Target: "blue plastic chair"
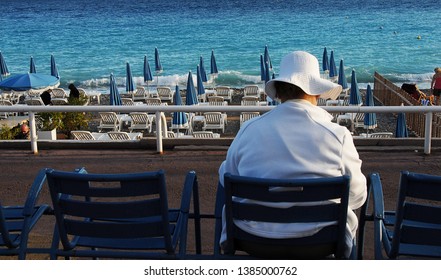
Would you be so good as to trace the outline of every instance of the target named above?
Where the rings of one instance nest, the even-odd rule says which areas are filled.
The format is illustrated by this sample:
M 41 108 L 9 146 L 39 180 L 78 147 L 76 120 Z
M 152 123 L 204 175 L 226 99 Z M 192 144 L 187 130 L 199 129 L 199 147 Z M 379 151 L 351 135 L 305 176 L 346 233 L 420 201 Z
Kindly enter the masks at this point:
M 270 258 L 292 258 L 309 259 L 334 257 L 339 259 L 344 258 L 346 225 L 349 194 L 349 176 L 345 176 L 329 178 L 301 179 L 266 179 L 238 176 L 227 173 L 224 177 L 224 195 L 218 190 L 218 199 L 215 216 L 217 220 L 215 239 L 215 257 L 222 258 L 219 242 L 221 226 L 220 222 L 222 199 L 225 199 L 225 210 L 227 239 L 223 246 L 224 256 L 236 257 L 236 251 L 247 251 L 244 244 L 269 247 L 273 246 L 289 248 L 289 253 L 283 256 L 251 255 L 245 257 Z M 335 221 L 335 225 L 328 226 L 311 236 L 299 238 L 275 239 L 259 237 L 244 231 L 235 225 L 234 220 L 244 220 L 260 222 L 289 223 L 320 222 Z M 341 202 L 318 205 L 298 205 L 287 208 L 278 208 L 270 207 L 260 204 L 239 202 L 240 199 L 248 199 L 257 201 L 274 203 L 281 202 L 311 202 L 333 200 L 338 200 Z M 326 252 L 322 251 L 316 255 L 307 253 L 310 249 L 319 247 L 328 248 Z M 283 187 L 283 190 L 275 191 L 275 187 Z
M 441 176 L 413 173 L 406 171 L 402 171 L 399 184 L 399 190 L 396 211 L 384 211 L 383 193 L 380 175 L 376 173 L 369 174 L 369 182 L 368 199 L 372 199 L 372 204 L 363 208 L 361 213 L 359 243 L 359 257 L 363 256 L 364 231 L 366 221 L 373 221 L 374 225 L 374 241 L 375 259 L 384 259 L 383 251 L 388 258 L 393 259 L 397 259 L 401 257 L 436 258 L 441 258 Z
M 190 204 L 193 193 L 194 205 L 194 212 L 190 215 L 195 218 L 196 253 L 200 254 L 201 249 L 199 207 L 196 172 L 192 171 L 187 174 L 183 188 L 181 204 L 180 209 L 169 209 L 168 204 L 164 171 L 134 173 L 126 174 L 89 174 L 85 172 L 66 172 L 49 169 L 47 173 L 48 182 L 56 219 L 56 224 L 51 251 L 51 258 L 55 259 L 59 256 L 66 257 L 149 259 L 167 259 L 182 258 L 186 255 L 187 235 L 187 226 L 189 217 Z
M 40 192 L 46 181 L 46 174 L 43 168 L 37 175 L 27 195 L 27 198 L 25 204 L 21 206 L 2 206 L 0 202 L 0 255 L 18 256 L 18 259 L 26 259 L 26 253 L 48 253 L 49 249 L 39 248 L 28 248 L 28 239 L 31 231 L 43 214 L 49 213 L 51 209 L 48 205 L 45 204 L 37 205 Z

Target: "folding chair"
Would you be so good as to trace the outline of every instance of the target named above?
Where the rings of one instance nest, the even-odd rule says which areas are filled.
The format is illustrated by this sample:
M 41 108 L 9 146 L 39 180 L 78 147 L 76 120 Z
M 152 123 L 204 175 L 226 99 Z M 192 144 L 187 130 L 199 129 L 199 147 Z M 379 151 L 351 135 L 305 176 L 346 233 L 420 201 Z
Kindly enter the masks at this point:
M 186 255 L 187 237 L 187 227 L 189 215 L 195 216 L 195 233 L 196 255 L 201 253 L 200 219 L 197 176 L 194 170 L 188 173 L 185 180 L 182 193 L 181 205 L 179 209 L 169 209 L 168 204 L 165 177 L 164 171 L 147 172 L 120 174 L 87 174 L 84 168 L 79 172 L 66 172 L 49 169 L 47 175 L 49 188 L 54 208 L 56 223 L 51 251 L 51 258 L 55 259 L 62 255 L 67 259 L 71 257 L 88 258 L 162 259 L 182 258 Z M 194 214 L 189 213 L 192 194 Z
M 45 204 L 37 205 L 38 198 L 42 188 L 46 181 L 46 170 L 42 169 L 37 175 L 28 193 L 25 204 L 22 206 L 2 206 L 0 202 L 0 255 L 18 256 L 19 259 L 26 259 L 26 253 L 48 253 L 48 249 L 40 248 L 28 248 L 28 242 L 29 234 L 43 214 L 50 212 L 51 208 Z
M 441 208 L 440 204 L 441 200 L 441 176 L 413 173 L 406 171 L 402 171 L 399 184 L 399 190 L 396 211 L 384 211 L 383 193 L 380 175 L 377 173 L 370 174 L 369 179 L 368 200 L 361 209 L 358 240 L 359 238 L 358 257 L 361 259 L 363 255 L 363 248 L 365 228 L 366 221 L 373 221 L 374 227 L 374 237 L 375 259 L 384 259 L 383 250 L 389 259 L 397 259 L 403 256 L 409 257 L 428 258 L 441 258 Z M 369 204 L 369 200 L 372 196 L 372 205 Z
M 223 244 L 224 256 L 236 258 L 236 251 L 245 251 L 248 244 L 267 247 L 289 248 L 288 255 L 263 256 L 259 253 L 246 257 L 283 258 L 299 258 L 304 259 L 325 258 L 331 256 L 339 259 L 344 258 L 345 240 L 349 194 L 349 176 L 307 179 L 265 179 L 232 175 L 228 173 L 224 175 L 224 195 L 219 189 L 216 204 L 215 216 L 218 220 L 221 212 L 219 208 L 222 204 L 219 200 L 225 199 L 226 242 Z M 249 233 L 236 226 L 235 220 L 242 220 L 258 222 L 289 223 L 327 222 L 331 223 L 312 236 L 276 239 L 260 237 Z M 215 257 L 222 257 L 219 242 L 221 228 L 219 222 L 217 222 L 214 247 Z M 293 203 L 293 206 L 286 208 L 277 208 L 269 206 L 268 203 L 279 203 Z M 320 247 L 321 251 L 316 254 L 309 252 Z M 258 203 L 246 202 L 243 199 L 262 202 Z

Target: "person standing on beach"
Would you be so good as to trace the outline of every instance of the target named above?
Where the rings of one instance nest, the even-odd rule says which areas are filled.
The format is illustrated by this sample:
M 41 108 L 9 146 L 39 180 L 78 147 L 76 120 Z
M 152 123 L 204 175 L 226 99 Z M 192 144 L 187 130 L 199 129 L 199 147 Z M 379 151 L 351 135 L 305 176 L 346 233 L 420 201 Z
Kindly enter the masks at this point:
M 352 211 L 362 206 L 366 199 L 366 179 L 361 170 L 361 161 L 354 144 L 352 136 L 347 128 L 332 122 L 332 117 L 328 112 L 316 105 L 319 97 L 335 99 L 341 92 L 341 86 L 320 77 L 319 66 L 317 58 L 307 52 L 295 51 L 284 57 L 281 62 L 279 77 L 268 82 L 265 88 L 267 95 L 273 99 L 279 99 L 281 104 L 261 116 L 248 121 L 243 125 L 229 148 L 226 158 L 219 168 L 219 183 L 223 186 L 224 174 L 228 172 L 235 175 L 265 178 L 275 178 L 286 179 L 332 177 L 344 175 L 350 175 L 350 191 L 346 240 L 346 257 L 350 256 L 358 224 L 357 215 Z M 327 226 L 320 223 L 292 224 L 262 223 L 240 220 L 234 220 L 235 224 L 243 230 L 255 235 L 272 238 L 291 238 L 314 235 L 319 230 Z M 275 256 L 286 249 L 273 246 L 271 253 L 255 246 L 248 253 L 264 257 Z M 225 220 L 223 226 L 220 245 L 226 240 Z M 283 207 L 279 204 L 274 203 L 271 207 Z M 264 147 L 256 151 L 257 146 Z
M 437 67 L 434 70 L 435 73 L 432 78 L 431 87 L 432 93 L 435 97 L 435 105 L 440 105 L 441 86 L 441 68 Z
M 71 99 L 75 99 L 78 100 L 80 98 L 80 94 L 79 91 L 74 84 L 69 84 L 68 88 L 70 89 L 69 100 Z

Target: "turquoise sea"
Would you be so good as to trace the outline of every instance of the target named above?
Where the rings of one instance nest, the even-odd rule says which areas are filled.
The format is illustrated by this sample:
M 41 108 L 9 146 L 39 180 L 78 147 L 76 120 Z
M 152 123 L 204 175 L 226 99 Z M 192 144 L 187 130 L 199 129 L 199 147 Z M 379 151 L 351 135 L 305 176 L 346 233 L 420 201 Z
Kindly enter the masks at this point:
M 434 67 L 441 66 L 439 15 L 439 2 L 424 0 L 271 0 L 166 0 L 133 0 L 129 1 L 103 0 L 1 0 L 0 35 L 0 49 L 12 74 L 28 72 L 30 57 L 34 58 L 38 73 L 50 73 L 50 55 L 54 54 L 61 77 L 61 86 L 66 87 L 70 82 L 85 88 L 107 89 L 111 72 L 115 75 L 119 86 L 123 87 L 125 83 L 125 65 L 129 61 L 136 84 L 144 84 L 142 73 L 144 54 L 149 59 L 150 67 L 154 69 L 154 48 L 158 48 L 164 71 L 150 83 L 170 84 L 185 84 L 188 71 L 195 73 L 201 55 L 209 72 L 211 50 L 214 50 L 220 73 L 214 82 L 218 84 L 240 87 L 246 84 L 264 84 L 260 80 L 260 56 L 268 45 L 276 77 L 281 58 L 290 51 L 303 50 L 313 53 L 321 60 L 324 47 L 333 52 L 337 63 L 343 58 L 348 82 L 352 69 L 355 69 L 360 87 L 373 81 L 373 73 L 376 71 L 398 84 L 409 82 L 417 83 L 420 88 L 428 88 Z

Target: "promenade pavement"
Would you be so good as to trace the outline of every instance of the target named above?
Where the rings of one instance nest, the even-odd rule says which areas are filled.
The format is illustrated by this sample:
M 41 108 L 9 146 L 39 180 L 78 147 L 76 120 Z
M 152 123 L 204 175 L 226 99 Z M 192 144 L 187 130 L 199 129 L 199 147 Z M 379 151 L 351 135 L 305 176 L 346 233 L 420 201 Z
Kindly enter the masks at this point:
M 64 170 L 72 170 L 78 167 L 85 167 L 89 172 L 100 173 L 132 172 L 149 171 L 160 169 L 165 169 L 169 198 L 171 206 L 179 206 L 181 188 L 187 171 L 193 170 L 197 173 L 200 189 L 201 213 L 213 214 L 219 166 L 226 156 L 226 147 L 193 147 L 189 146 L 166 150 L 161 156 L 153 150 L 133 149 L 85 149 L 81 150 L 69 149 L 60 149 L 40 150 L 38 155 L 34 155 L 28 150 L 0 149 L 0 168 L 1 172 L 0 193 L 0 200 L 3 205 L 9 205 L 22 204 L 37 172 L 42 168 L 49 167 Z M 425 155 L 421 149 L 416 151 L 414 147 L 389 148 L 385 147 L 360 147 L 359 153 L 363 163 L 363 171 L 366 175 L 372 172 L 379 172 L 383 183 L 386 209 L 394 209 L 400 170 L 440 175 L 441 151 L 434 149 L 430 155 Z M 30 246 L 50 246 L 53 227 L 53 217 L 45 216 L 30 235 Z M 202 225 L 203 235 L 203 253 L 211 254 L 213 246 L 213 222 L 209 220 L 204 220 Z M 366 259 L 373 259 L 372 229 L 368 226 L 365 254 Z M 44 189 L 41 196 L 40 202 L 51 204 L 48 190 Z M 189 248 L 190 252 L 194 250 L 192 237 L 189 237 Z M 47 259 L 46 255 L 31 255 L 30 258 Z M 193 229 L 190 224 L 189 231 Z

